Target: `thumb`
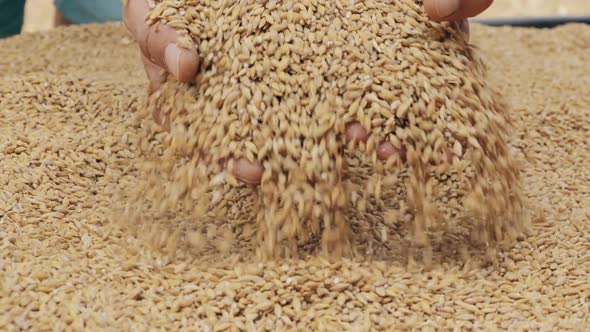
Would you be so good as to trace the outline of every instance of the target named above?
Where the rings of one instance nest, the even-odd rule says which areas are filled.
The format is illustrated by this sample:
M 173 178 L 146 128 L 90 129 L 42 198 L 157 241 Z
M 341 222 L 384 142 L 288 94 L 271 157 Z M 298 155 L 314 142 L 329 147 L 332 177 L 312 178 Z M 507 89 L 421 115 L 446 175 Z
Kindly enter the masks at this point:
M 129 30 L 135 37 L 145 58 L 155 65 L 165 69 L 181 82 L 188 82 L 194 78 L 198 69 L 199 63 L 198 54 L 195 48 L 187 49 L 179 46 L 177 42 L 179 37 L 178 33 L 172 28 L 164 24 L 158 23 L 149 26 L 146 21 L 146 17 L 149 12 L 147 0 L 128 0 L 124 7 L 124 21 Z
M 491 6 L 494 0 L 424 0 L 424 4 L 427 14 L 433 19 L 439 21 L 452 21 L 465 19 L 479 15 L 481 13 Z

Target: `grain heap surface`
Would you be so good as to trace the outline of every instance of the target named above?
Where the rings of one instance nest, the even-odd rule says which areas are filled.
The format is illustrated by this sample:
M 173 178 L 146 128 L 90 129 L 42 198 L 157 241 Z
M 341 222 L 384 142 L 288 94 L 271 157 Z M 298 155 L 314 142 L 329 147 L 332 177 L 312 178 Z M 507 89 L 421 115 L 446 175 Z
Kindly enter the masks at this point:
M 126 218 L 135 226 L 163 225 L 172 229 L 152 228 L 158 243 L 176 248 L 176 240 L 165 240 L 163 234 L 174 234 L 171 238 L 188 238 L 170 216 L 191 219 L 196 225 L 214 211 L 219 197 L 228 197 L 228 188 L 208 188 L 206 184 L 223 186 L 223 180 L 236 189 L 241 186 L 218 166 L 224 160 L 248 159 L 265 165 L 258 197 L 251 207 L 256 212 L 259 257 L 297 256 L 299 247 L 311 246 L 320 235 L 324 252 L 337 255 L 348 252 L 351 229 L 357 234 L 366 213 L 387 216 L 381 225 L 374 223 L 365 229 L 383 232 L 382 242 L 387 243 L 391 228 L 405 220 L 414 249 L 428 263 L 431 258 L 431 240 L 427 233 L 443 234 L 448 223 L 462 223 L 480 243 L 487 244 L 493 254 L 496 242 L 511 241 L 526 227 L 518 168 L 507 143 L 510 127 L 505 117 L 509 107 L 486 85 L 484 65 L 453 25 L 432 22 L 424 12 L 420 1 L 232 1 L 184 2 L 157 1 L 149 16 L 152 23 L 162 21 L 183 33 L 183 45 L 195 45 L 203 61 L 194 83 L 189 87 L 169 80 L 147 105 L 150 114 L 156 113 L 172 131 L 160 145 L 173 147 L 148 170 L 147 185 L 138 187 L 138 195 L 151 209 L 131 204 L 132 218 Z M 346 123 L 359 122 L 371 135 L 366 143 L 345 145 Z M 386 140 L 399 152 L 384 163 L 377 161 L 377 146 Z M 376 171 L 362 178 L 354 163 L 373 165 Z M 154 212 L 163 212 L 162 218 L 153 218 Z M 225 212 L 219 212 L 215 218 L 223 220 Z
M 521 0 L 517 1 L 511 0 L 495 0 L 491 7 L 480 15 L 483 18 L 498 17 L 529 17 L 552 16 L 582 16 L 590 14 L 590 2 L 583 0 Z
M 526 197 L 541 209 L 531 235 L 500 254 L 498 267 L 477 266 L 477 256 L 465 261 L 453 250 L 466 239 L 449 236 L 447 245 L 433 251 L 436 264 L 429 273 L 408 267 L 400 251 L 405 245 L 398 230 L 392 232 L 386 249 L 380 242 L 380 234 L 367 233 L 365 241 L 357 244 L 365 258 L 328 263 L 318 257 L 261 264 L 252 259 L 253 249 L 237 237 L 229 254 L 213 250 L 208 256 L 187 255 L 170 259 L 142 248 L 138 239 L 107 226 L 121 187 L 133 188 L 140 180 L 141 147 L 144 129 L 137 125 L 146 83 L 135 46 L 121 25 L 60 28 L 50 32 L 0 40 L 0 330 L 141 330 L 255 330 L 433 331 L 458 330 L 561 331 L 585 331 L 590 323 L 589 187 L 590 111 L 590 66 L 587 61 L 590 27 L 575 24 L 552 30 L 495 29 L 473 26 L 473 39 L 490 65 L 490 81 L 509 99 L 516 138 L 510 145 L 526 154 L 523 176 Z M 240 225 L 241 214 L 231 217 L 237 233 L 249 229 Z M 234 198 L 229 206 L 248 204 L 250 195 Z M 210 224 L 208 233 L 222 232 L 225 225 Z M 364 220 L 379 219 L 378 213 L 364 213 Z M 371 169 L 372 164 L 358 165 L 359 169 Z M 237 262 L 236 253 L 246 257 Z

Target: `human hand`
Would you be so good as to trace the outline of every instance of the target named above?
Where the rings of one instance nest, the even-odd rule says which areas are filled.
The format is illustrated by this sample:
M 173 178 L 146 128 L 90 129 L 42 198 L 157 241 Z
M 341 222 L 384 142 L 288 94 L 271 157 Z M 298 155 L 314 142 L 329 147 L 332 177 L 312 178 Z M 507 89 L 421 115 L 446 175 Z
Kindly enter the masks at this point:
M 164 24 L 158 23 L 150 26 L 146 21 L 146 17 L 149 11 L 147 0 L 129 0 L 124 2 L 123 13 L 123 20 L 128 29 L 136 39 L 139 45 L 141 52 L 141 56 L 145 69 L 146 73 L 151 84 L 151 92 L 157 90 L 161 84 L 160 77 L 162 70 L 165 70 L 171 74 L 178 80 L 185 83 L 191 81 L 195 77 L 199 64 L 199 58 L 196 49 L 187 49 L 179 46 L 177 42 L 179 35 L 174 29 Z
M 433 19 L 437 21 L 449 21 L 455 23 L 457 28 L 463 32 L 466 39 L 468 40 L 470 36 L 468 18 L 476 16 L 487 9 L 492 4 L 494 0 L 424 0 L 424 4 L 427 14 Z M 348 125 L 347 130 L 347 139 L 362 142 L 367 141 L 369 134 L 359 123 L 355 122 Z M 380 160 L 385 160 L 397 154 L 403 159 L 405 151 L 396 149 L 390 142 L 380 143 L 377 149 L 377 155 Z
M 490 7 L 494 0 L 424 0 L 424 4 L 426 11 L 431 18 L 438 21 L 448 21 L 455 22 L 460 30 L 462 30 L 466 37 L 466 39 L 469 39 L 469 24 L 467 19 L 478 15 Z
M 454 21 L 467 19 L 478 15 L 490 7 L 494 0 L 424 0 L 424 5 L 427 12 L 431 17 L 433 19 L 440 21 Z
M 160 23 L 151 26 L 146 23 L 146 16 L 149 11 L 147 0 L 128 0 L 124 6 L 124 22 L 139 43 L 146 72 L 151 84 L 151 92 L 157 91 L 160 85 L 160 72 L 165 69 L 181 82 L 189 82 L 195 77 L 199 64 L 199 57 L 195 49 L 188 50 L 181 47 L 176 44 L 179 37 L 176 31 L 172 28 Z M 468 35 L 468 25 L 465 19 L 477 15 L 491 5 L 494 0 L 425 0 L 425 6 L 428 13 L 433 19 L 443 21 L 455 21 Z M 235 177 L 243 182 L 253 184 L 259 183 L 264 169 L 260 163 L 251 163 L 245 159 L 235 161 L 233 172 Z M 347 126 L 346 135 L 347 141 L 364 142 L 368 139 L 369 133 L 356 121 Z M 377 145 L 377 155 L 380 160 L 386 160 L 395 155 L 399 155 L 403 160 L 405 151 L 396 149 L 391 143 L 386 142 Z M 154 114 L 155 121 L 160 123 L 166 122 L 159 118 L 159 114 Z
M 146 0 L 124 0 L 123 17 L 124 23 L 136 39 L 141 51 L 141 56 L 147 76 L 150 82 L 150 93 L 155 92 L 161 85 L 161 74 L 163 70 L 169 72 L 179 81 L 185 83 L 192 81 L 195 77 L 199 66 L 200 60 L 196 49 L 188 49 L 181 47 L 177 44 L 179 35 L 173 28 L 161 23 L 150 25 L 146 22 L 146 17 L 150 9 Z M 233 174 L 236 178 L 245 183 L 259 183 L 263 170 L 261 163 L 251 163 L 246 159 L 241 159 L 234 162 Z M 153 115 L 155 121 L 169 131 L 169 121 L 161 119 L 161 115 L 158 113 Z

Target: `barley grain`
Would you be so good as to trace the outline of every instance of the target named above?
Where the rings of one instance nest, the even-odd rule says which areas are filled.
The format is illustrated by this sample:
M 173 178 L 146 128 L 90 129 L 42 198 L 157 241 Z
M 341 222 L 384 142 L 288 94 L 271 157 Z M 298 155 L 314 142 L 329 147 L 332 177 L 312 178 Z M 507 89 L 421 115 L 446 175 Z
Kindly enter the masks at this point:
M 510 123 L 507 119 L 509 108 L 498 93 L 485 84 L 485 67 L 478 55 L 448 23 L 435 23 L 426 16 L 420 3 L 413 0 L 395 1 L 338 1 L 329 6 L 319 3 L 236 1 L 182 2 L 157 1 L 148 21 L 167 23 L 191 38 L 204 61 L 193 85 L 180 85 L 169 77 L 160 91 L 147 102 L 149 113 L 160 113 L 173 120 L 167 139 L 172 144 L 165 163 L 176 157 L 183 166 L 150 168 L 147 175 L 172 180 L 137 190 L 143 197 L 162 204 L 160 212 L 165 213 L 172 207 L 186 209 L 195 205 L 187 196 L 195 187 L 202 188 L 198 196 L 211 195 L 209 209 L 220 201 L 219 185 L 223 182 L 239 187 L 235 180 L 220 172 L 219 163 L 228 159 L 260 160 L 265 168 L 257 198 L 257 235 L 259 257 L 298 256 L 299 250 L 320 238 L 322 252 L 337 256 L 350 254 L 350 236 L 355 224 L 345 216 L 351 202 L 363 211 L 369 198 L 382 205 L 384 189 L 378 177 L 383 172 L 402 174 L 392 186 L 399 187 L 397 199 L 405 202 L 413 220 L 412 235 L 414 245 L 425 261 L 430 259 L 431 232 L 443 231 L 451 214 L 470 224 L 473 239 L 488 245 L 492 257 L 498 244 L 510 243 L 530 226 L 525 211 L 518 166 L 508 147 Z M 346 122 L 357 121 L 372 134 L 367 142 L 358 145 L 379 172 L 370 175 L 368 196 L 359 201 L 349 189 L 350 147 L 344 142 Z M 386 140 L 404 154 L 384 163 L 376 159 L 377 144 Z M 452 209 L 436 200 L 448 194 L 449 186 L 457 193 Z M 178 174 L 192 168 L 200 168 L 199 176 L 190 181 Z M 178 9 L 203 15 L 189 19 Z M 456 182 L 441 179 L 453 173 L 460 175 Z M 208 176 L 214 179 L 209 190 L 203 186 Z M 204 161 L 214 165 L 204 170 Z M 441 79 L 454 83 L 440 85 Z
M 330 262 L 314 255 L 298 260 L 280 260 L 262 264 L 256 258 L 256 206 L 258 192 L 251 187 L 217 183 L 221 199 L 212 211 L 195 205 L 185 213 L 173 213 L 175 207 L 163 209 L 170 234 L 181 229 L 175 258 L 145 248 L 145 243 L 131 233 L 109 226 L 111 211 L 129 200 L 125 195 L 146 179 L 142 164 L 147 160 L 159 160 L 169 147 L 165 133 L 148 134 L 152 121 L 143 104 L 146 83 L 135 46 L 121 24 L 101 26 L 75 26 L 0 40 L 0 303 L 0 329 L 9 331 L 54 329 L 59 330 L 205 330 L 228 326 L 238 330 L 315 330 L 323 326 L 330 330 L 435 330 L 583 331 L 589 323 L 588 252 L 588 153 L 583 148 L 588 141 L 590 99 L 586 93 L 590 71 L 584 46 L 590 43 L 590 29 L 579 24 L 546 30 L 473 27 L 474 43 L 479 45 L 490 69 L 487 83 L 497 86 L 513 107 L 509 116 L 514 129 L 510 147 L 519 151 L 523 160 L 523 194 L 535 203 L 533 233 L 498 253 L 497 266 L 481 266 L 482 257 L 468 240 L 468 223 L 454 209 L 440 209 L 448 216 L 445 232 L 431 235 L 433 268 L 426 273 L 421 264 L 409 267 L 402 253 L 413 219 L 403 198 L 405 190 L 398 179 L 408 177 L 408 170 L 401 166 L 391 181 L 382 180 L 381 202 L 364 190 L 377 169 L 366 155 L 357 150 L 345 150 L 347 189 L 365 209 L 349 208 L 346 214 L 353 230 L 353 258 Z M 433 179 L 448 182 L 449 188 L 432 192 L 438 205 L 446 196 L 459 202 L 466 192 L 458 179 L 474 177 L 467 158 L 460 159 L 456 168 Z M 225 254 L 205 237 L 213 225 L 220 240 L 228 229 L 233 233 L 231 251 Z M 208 173 L 191 164 L 182 176 L 210 178 Z M 261 313 L 251 311 L 265 299 L 276 304 L 273 308 Z M 381 227 L 388 226 L 388 247 L 379 245 Z M 397 216 L 391 225 L 384 220 L 384 211 L 394 211 Z M 166 166 L 179 169 L 188 159 L 174 159 Z M 157 204 L 135 214 L 149 216 L 160 208 Z M 201 188 L 195 187 L 190 197 L 198 202 Z M 463 246 L 470 255 L 462 261 L 459 249 Z M 186 248 L 191 237 L 198 246 Z M 444 84 L 458 84 L 454 77 Z M 148 227 L 138 234 L 149 234 Z

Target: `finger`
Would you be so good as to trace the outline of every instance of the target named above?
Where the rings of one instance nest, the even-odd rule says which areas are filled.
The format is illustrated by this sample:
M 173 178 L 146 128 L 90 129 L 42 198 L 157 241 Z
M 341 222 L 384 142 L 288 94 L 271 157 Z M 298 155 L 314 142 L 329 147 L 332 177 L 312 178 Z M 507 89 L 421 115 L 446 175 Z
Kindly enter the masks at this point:
M 253 163 L 249 161 L 245 158 L 237 159 L 233 164 L 232 174 L 240 181 L 249 184 L 255 185 L 260 184 L 264 169 L 261 163 L 257 161 Z
M 494 0 L 424 0 L 424 5 L 427 13 L 432 19 L 440 21 L 449 21 L 467 19 L 478 15 L 485 10 L 492 4 Z
M 361 142 L 366 142 L 369 136 L 368 133 L 365 129 L 360 123 L 356 122 L 352 122 L 347 125 L 346 130 L 346 137 L 348 142 L 360 143 Z
M 161 84 L 162 72 L 164 70 L 160 67 L 153 63 L 142 54 L 141 57 L 144 67 L 147 76 L 150 82 L 149 94 L 152 94 L 160 88 Z
M 130 0 L 124 1 L 123 12 L 123 21 L 127 28 L 134 36 L 137 40 L 143 32 L 139 30 L 142 29 L 147 28 L 146 19 L 147 15 L 149 11 L 149 7 L 146 0 Z
M 181 82 L 189 82 L 195 77 L 199 64 L 199 58 L 196 49 L 187 49 L 180 47 L 177 43 L 179 36 L 177 32 L 172 28 L 164 24 L 158 23 L 152 25 L 148 25 L 145 18 L 149 10 L 146 0 L 130 0 L 124 9 L 125 23 L 137 40 L 141 49 L 144 54 L 152 63 L 165 69 Z
M 405 156 L 404 155 L 403 151 L 400 150 L 393 146 L 393 144 L 389 142 L 384 142 L 386 143 L 382 143 L 377 147 L 376 151 L 378 159 L 383 161 L 395 156 L 398 156 L 403 160 Z
M 360 143 L 361 142 L 366 142 L 369 136 L 368 132 L 365 129 L 360 123 L 356 122 L 352 122 L 347 125 L 346 130 L 346 137 L 348 142 Z M 397 149 L 391 143 L 387 142 L 379 144 L 376 151 L 377 157 L 381 160 L 386 160 L 393 156 L 397 154 L 402 154 L 402 152 Z
M 182 82 L 187 82 L 195 78 L 199 63 L 198 55 L 196 49 L 186 49 L 177 45 L 178 34 L 174 29 L 161 23 L 158 23 L 149 27 L 145 39 L 144 49 L 147 57 L 154 63 L 166 69 L 177 79 Z

